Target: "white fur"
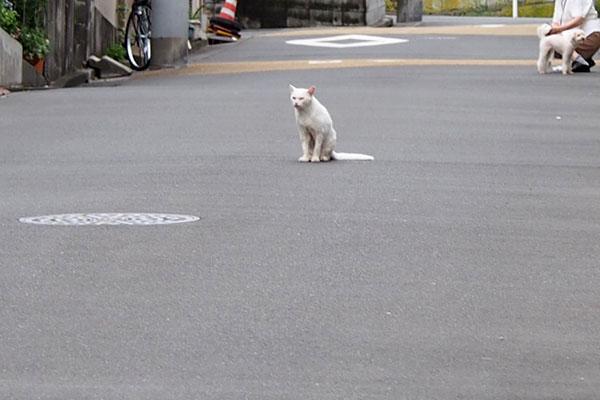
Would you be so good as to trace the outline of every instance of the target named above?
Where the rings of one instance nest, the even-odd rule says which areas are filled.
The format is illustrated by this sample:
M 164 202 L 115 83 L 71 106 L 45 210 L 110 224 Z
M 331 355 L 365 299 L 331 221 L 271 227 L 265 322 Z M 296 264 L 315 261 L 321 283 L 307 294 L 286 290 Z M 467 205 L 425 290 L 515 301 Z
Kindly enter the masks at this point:
M 537 63 L 538 73 L 543 74 L 551 71 L 551 64 L 553 57 L 555 51 L 562 55 L 562 74 L 572 74 L 572 65 L 573 53 L 575 49 L 581 42 L 585 40 L 585 35 L 583 30 L 577 29 L 566 31 L 562 34 L 545 35 L 549 32 L 547 23 L 537 27 L 537 34 L 540 39 L 539 48 L 539 55 Z
M 544 37 L 548 35 L 552 28 L 550 24 L 545 23 L 540 25 L 537 28 L 537 35 L 539 39 L 543 39 Z
M 302 144 L 303 153 L 299 160 L 301 162 L 315 162 L 335 160 L 373 160 L 374 158 L 368 155 L 355 153 L 336 153 L 334 149 L 336 142 L 336 132 L 333 127 L 331 116 L 325 107 L 314 96 L 315 86 L 310 87 L 309 89 L 299 88 L 290 85 L 291 99 L 292 103 L 295 108 L 295 112 L 296 120 Z

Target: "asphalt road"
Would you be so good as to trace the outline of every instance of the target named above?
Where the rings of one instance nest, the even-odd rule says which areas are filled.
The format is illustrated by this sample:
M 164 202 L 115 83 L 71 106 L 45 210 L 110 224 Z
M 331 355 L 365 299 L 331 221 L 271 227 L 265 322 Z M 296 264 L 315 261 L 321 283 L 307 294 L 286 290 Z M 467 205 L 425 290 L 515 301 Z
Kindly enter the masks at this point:
M 267 36 L 256 32 L 236 44 L 206 49 L 189 57 L 191 63 L 234 63 L 341 59 L 472 60 L 462 66 L 424 62 L 386 66 L 206 73 L 192 65 L 184 70 L 141 74 L 117 87 L 95 87 L 14 93 L 0 100 L 0 269 L 0 399 L 159 399 L 416 399 L 565 399 L 594 400 L 600 392 L 600 261 L 600 81 L 597 71 L 565 77 L 559 74 L 538 75 L 534 67 L 538 43 L 534 36 L 409 34 L 409 43 L 337 50 L 285 45 L 297 36 Z M 328 107 L 338 131 L 338 150 L 373 154 L 375 162 L 297 163 L 301 148 L 288 95 L 288 83 L 301 87 L 317 85 L 317 97 Z M 199 221 L 165 226 L 46 226 L 21 223 L 18 218 L 69 213 L 120 213 L 124 212 L 185 214 L 199 217 Z M 430 26 L 458 25 L 479 20 L 435 19 Z M 527 61 L 503 66 L 479 64 L 478 60 Z

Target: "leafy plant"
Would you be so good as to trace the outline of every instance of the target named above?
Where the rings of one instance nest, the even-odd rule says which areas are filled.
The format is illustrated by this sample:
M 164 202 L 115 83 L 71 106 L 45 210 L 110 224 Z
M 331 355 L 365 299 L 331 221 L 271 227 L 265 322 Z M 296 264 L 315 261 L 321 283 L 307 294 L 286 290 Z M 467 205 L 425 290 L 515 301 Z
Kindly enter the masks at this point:
M 106 51 L 106 55 L 117 61 L 123 63 L 127 62 L 126 57 L 126 51 L 122 44 L 114 44 L 110 46 L 109 46 Z
M 454 1 L 448 0 L 423 0 L 423 14 L 471 16 L 512 16 L 512 1 L 506 0 L 491 2 L 489 6 L 487 2 L 458 0 Z M 552 18 L 554 9 L 554 0 L 524 0 L 519 2 L 518 17 Z M 600 0 L 595 0 L 595 8 L 600 11 Z
M 50 43 L 43 28 L 43 11 L 46 5 L 46 0 L 14 0 L 9 4 L 15 9 L 13 10 L 8 7 L 6 1 L 0 0 L 0 26 L 22 44 L 23 52 L 23 57 L 29 60 L 37 58 L 44 58 L 50 50 Z
M 0 27 L 4 30 L 9 34 L 14 36 L 18 31 L 19 25 L 17 12 L 10 9 L 0 0 Z
M 527 17 L 548 18 L 552 18 L 554 9 L 554 5 L 551 3 L 542 3 L 544 4 L 539 4 L 523 5 L 519 6 L 518 13 L 519 17 Z
M 395 14 L 397 11 L 397 0 L 385 0 L 385 3 L 386 13 Z
M 123 41 L 125 34 L 125 30 L 129 12 L 130 10 L 129 6 L 122 0 L 120 0 L 118 4 L 116 9 L 117 17 L 117 27 L 118 41 Z
M 192 13 L 190 9 L 189 18 L 190 19 L 199 19 L 202 11 L 202 10 L 207 7 L 205 5 L 201 5 L 196 11 Z
M 17 38 L 23 47 L 23 57 L 29 59 L 40 58 L 44 58 L 50 49 L 49 41 L 46 36 L 43 30 L 39 28 L 24 27 L 18 34 Z
M 14 8 L 19 15 L 22 21 L 22 27 L 38 28 L 43 26 L 43 12 L 46 6 L 46 0 L 11 0 L 14 4 Z

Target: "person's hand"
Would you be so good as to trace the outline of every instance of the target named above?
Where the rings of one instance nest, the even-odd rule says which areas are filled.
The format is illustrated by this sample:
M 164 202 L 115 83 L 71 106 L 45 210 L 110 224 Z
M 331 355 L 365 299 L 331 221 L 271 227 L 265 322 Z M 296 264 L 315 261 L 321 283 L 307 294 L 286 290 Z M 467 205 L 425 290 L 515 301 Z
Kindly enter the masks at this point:
M 550 35 L 552 30 L 552 26 L 548 24 L 542 24 L 537 28 L 538 36 L 543 37 L 541 36 L 546 36 Z

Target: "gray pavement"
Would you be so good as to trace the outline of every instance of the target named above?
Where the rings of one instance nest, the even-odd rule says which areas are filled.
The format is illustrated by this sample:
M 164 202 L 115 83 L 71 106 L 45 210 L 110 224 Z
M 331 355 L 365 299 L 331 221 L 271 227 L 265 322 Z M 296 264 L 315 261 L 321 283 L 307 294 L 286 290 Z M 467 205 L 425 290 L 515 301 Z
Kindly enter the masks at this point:
M 487 34 L 478 36 L 449 34 L 440 34 L 435 28 L 456 27 L 461 20 L 470 26 L 517 25 L 525 25 L 537 24 L 547 21 L 539 19 L 534 20 L 530 19 L 520 20 L 518 24 L 511 18 L 485 18 L 480 20 L 455 18 L 429 17 L 424 23 L 413 26 L 369 29 L 371 35 L 408 39 L 408 43 L 392 46 L 354 47 L 337 49 L 290 45 L 285 42 L 296 38 L 292 33 L 302 31 L 302 38 L 339 35 L 351 33 L 364 34 L 357 28 L 351 29 L 343 28 L 292 30 L 256 30 L 243 33 L 245 40 L 235 43 L 222 46 L 215 46 L 192 53 L 189 60 L 191 64 L 205 62 L 214 62 L 286 60 L 308 59 L 313 60 L 336 58 L 400 58 L 407 57 L 416 58 L 439 58 L 443 59 L 466 58 L 489 59 L 532 59 L 536 59 L 538 40 L 535 36 L 535 28 L 532 28 L 529 37 L 519 37 L 519 41 L 510 35 L 492 35 L 494 28 L 479 29 Z M 421 29 L 426 33 L 416 34 Z M 315 34 L 306 36 L 310 31 Z M 455 33 L 461 33 L 459 28 Z M 235 51 L 230 50 L 235 46 Z
M 119 87 L 84 88 L 15 93 L 0 99 L 0 192 L 0 268 L 0 399 L 441 399 L 596 399 L 600 390 L 600 299 L 598 295 L 600 242 L 599 72 L 565 77 L 559 74 L 538 75 L 534 66 L 426 65 L 216 74 L 141 74 Z M 459 58 L 536 60 L 536 38 L 472 36 L 433 41 L 417 34 L 406 44 L 316 54 L 324 58 L 398 57 L 434 59 L 438 53 Z M 317 97 L 329 108 L 338 131 L 338 150 L 374 154 L 375 162 L 297 163 L 301 149 L 288 96 L 288 83 L 298 86 L 317 85 Z M 41 226 L 18 223 L 18 217 L 90 212 L 150 212 L 196 215 L 198 222 L 160 226 Z M 233 45 L 214 48 L 192 58 L 193 62 L 306 59 L 308 50 L 258 35 Z

